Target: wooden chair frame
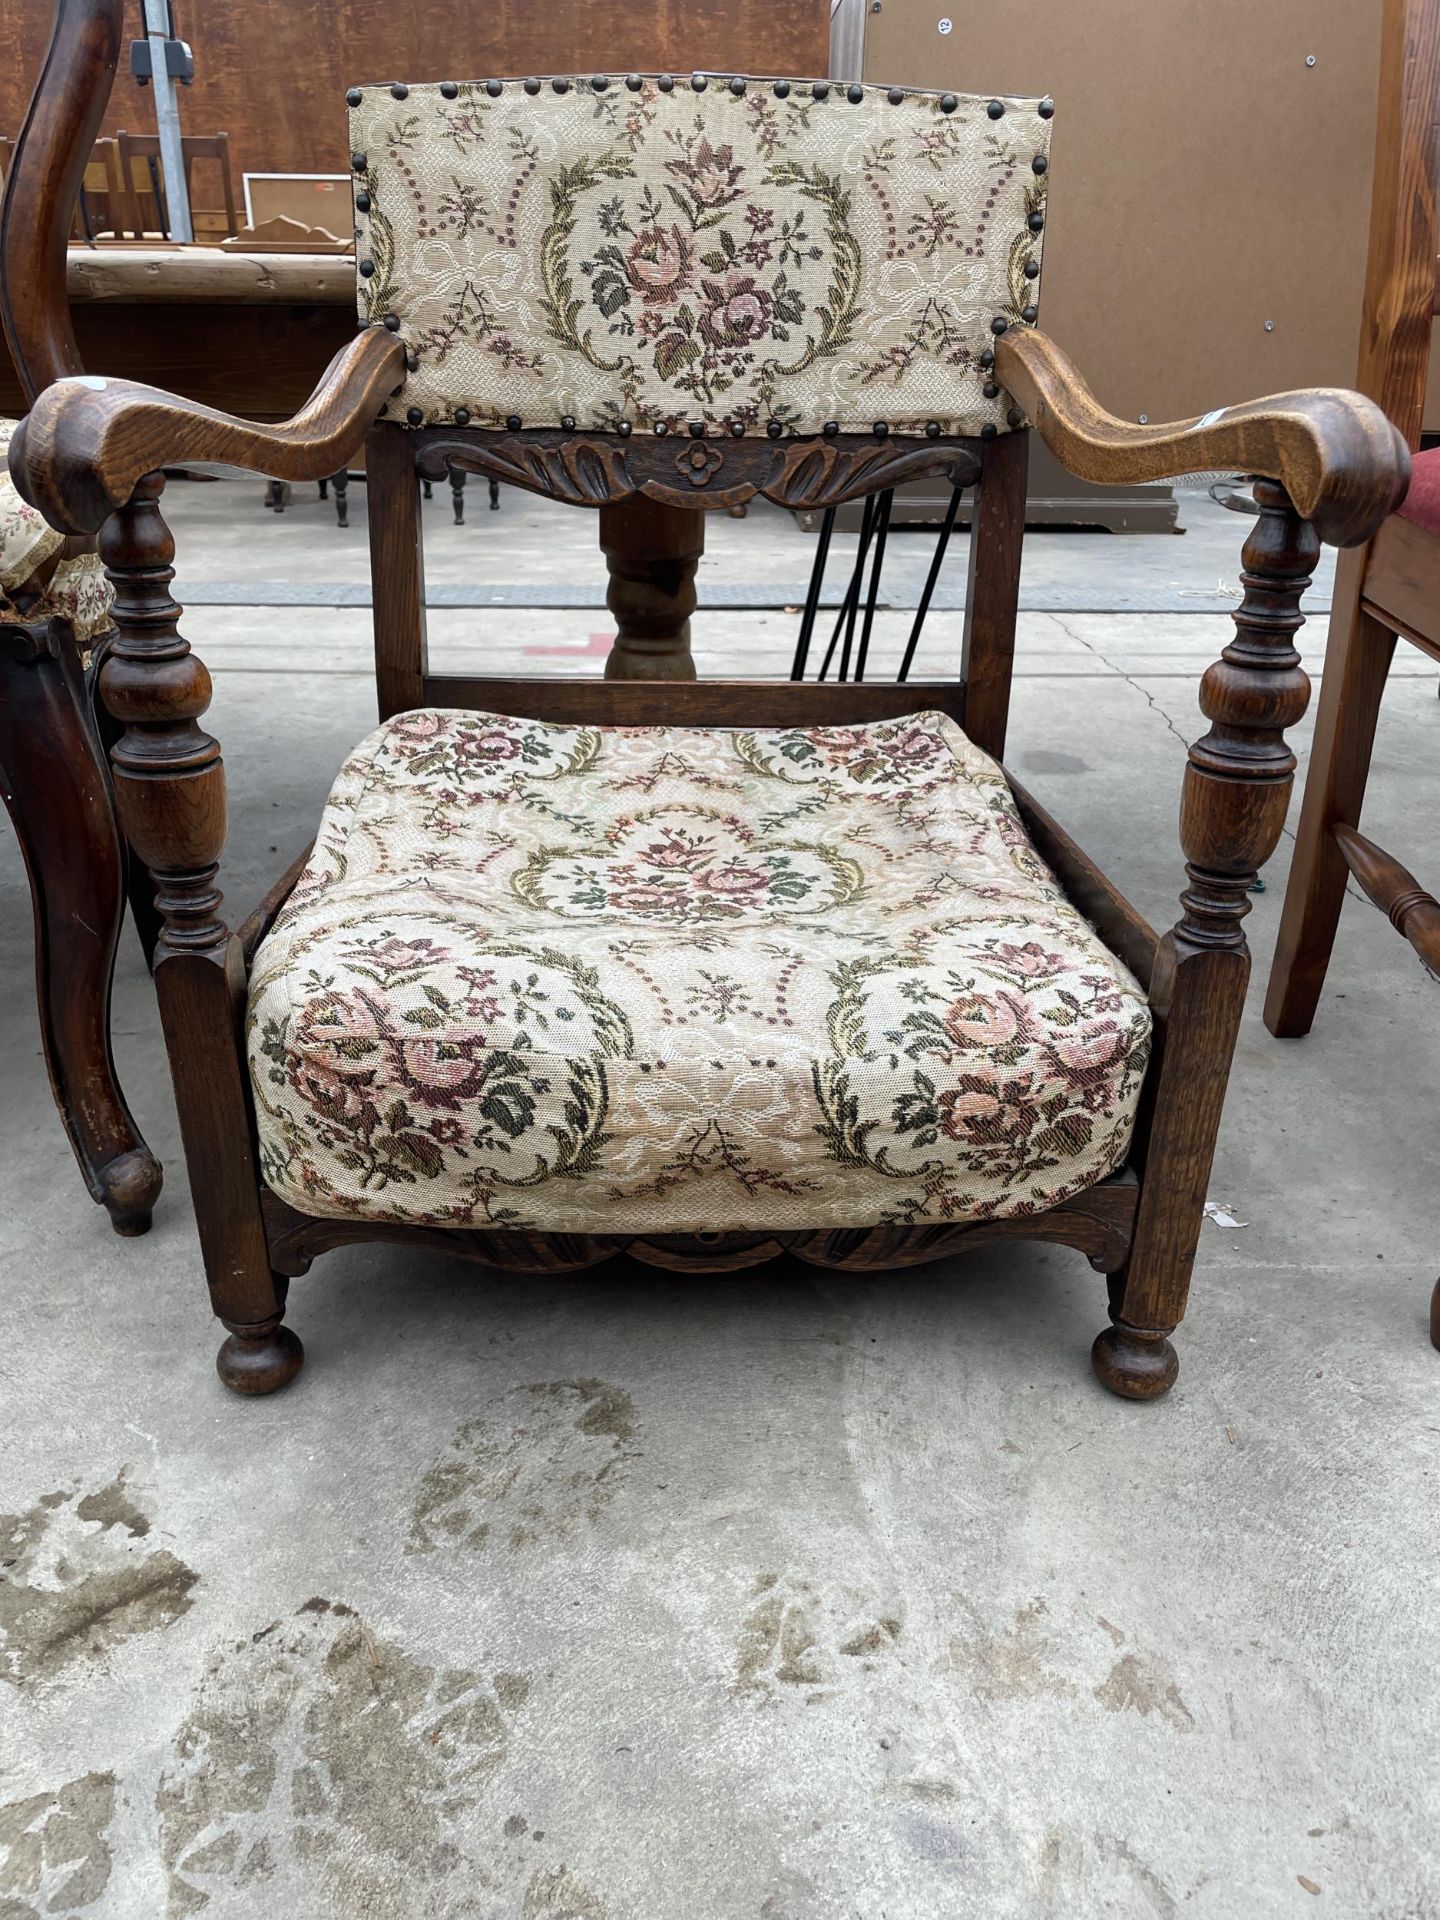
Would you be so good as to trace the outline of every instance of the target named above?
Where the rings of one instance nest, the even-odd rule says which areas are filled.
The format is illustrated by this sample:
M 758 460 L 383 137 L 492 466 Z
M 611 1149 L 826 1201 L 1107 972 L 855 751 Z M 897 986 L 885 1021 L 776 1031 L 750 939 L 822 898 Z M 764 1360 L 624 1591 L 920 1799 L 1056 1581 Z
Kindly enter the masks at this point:
M 1266 1000 L 1265 1020 L 1276 1037 L 1293 1038 L 1309 1033 L 1327 972 L 1347 882 L 1352 875 L 1433 971 L 1440 971 L 1440 906 L 1399 863 L 1358 830 L 1381 702 L 1398 636 L 1440 661 L 1440 537 L 1404 517 L 1391 516 L 1366 544 L 1339 561 L 1309 773 Z M 1440 99 L 1440 0 L 1385 0 L 1375 178 L 1357 386 L 1380 405 L 1413 451 L 1419 447 L 1437 292 L 1437 103 Z M 1437 1290 L 1436 1338 L 1440 1345 L 1440 1295 Z
M 104 668 L 101 693 L 121 732 L 112 753 L 117 801 L 127 839 L 154 879 L 162 925 L 154 968 L 213 1308 L 228 1330 L 217 1365 L 227 1386 L 268 1393 L 298 1373 L 303 1349 L 283 1320 L 288 1282 L 329 1246 L 375 1238 L 427 1243 L 499 1268 L 557 1272 L 623 1253 L 682 1271 L 733 1270 L 788 1251 L 821 1266 L 870 1269 L 915 1263 L 994 1237 L 1047 1239 L 1078 1247 L 1109 1280 L 1111 1321 L 1092 1349 L 1100 1381 L 1128 1398 L 1155 1398 L 1172 1384 L 1179 1366 L 1169 1336 L 1182 1318 L 1249 964 L 1243 924 L 1252 883 L 1280 836 L 1295 762 L 1283 734 L 1304 713 L 1309 687 L 1293 643 L 1320 540 L 1363 542 L 1401 495 L 1409 472 L 1405 447 L 1373 403 L 1336 390 L 1280 396 L 1173 426 L 1134 427 L 1104 414 L 1059 349 L 1027 325 L 997 339 L 994 374 L 1050 449 L 1078 477 L 1116 484 L 1220 467 L 1253 473 L 1262 513 L 1246 542 L 1236 637 L 1201 682 L 1208 731 L 1189 751 L 1179 825 L 1187 875 L 1176 925 L 1158 935 L 1054 821 L 1017 787 L 1016 798 L 1038 849 L 1104 940 L 1148 990 L 1156 1037 L 1127 1168 L 1049 1213 L 974 1224 L 859 1230 L 623 1237 L 405 1228 L 302 1216 L 262 1187 L 243 1034 L 249 960 L 299 876 L 292 866 L 242 925 L 228 924 L 216 880 L 227 827 L 220 745 L 199 724 L 211 698 L 209 676 L 178 630 L 160 468 L 206 461 L 305 482 L 334 472 L 366 445 L 380 714 L 434 701 L 556 721 L 725 726 L 847 724 L 940 707 L 997 759 L 1005 748 L 1024 517 L 1028 432 L 974 439 L 846 434 L 769 439 L 401 427 L 376 416 L 406 380 L 405 350 L 384 328 L 366 329 L 334 359 L 306 408 L 281 426 L 256 426 L 126 381 L 62 381 L 41 395 L 11 450 L 23 493 L 66 531 L 95 534 L 115 588 L 118 637 Z M 700 514 L 762 495 L 787 507 L 822 508 L 922 476 L 978 488 L 960 675 L 941 684 L 664 681 L 674 635 L 693 605 Z M 600 512 L 622 645 L 606 680 L 558 683 L 435 675 L 426 660 L 418 482 L 451 464 Z M 644 542 L 607 539 L 605 516 L 641 516 L 652 530 L 649 567 L 633 565 Z
M 88 1191 L 107 1211 L 117 1234 L 144 1234 L 162 1186 L 162 1169 L 136 1126 L 117 1078 L 110 1042 L 111 984 L 127 890 L 147 960 L 158 932 L 151 887 L 134 862 L 127 863 L 109 782 L 105 743 L 108 718 L 95 712 L 95 680 L 110 639 L 97 637 L 88 675 L 74 633 L 66 621 L 39 619 L 0 629 L 0 790 L 24 856 L 33 903 L 38 1011 L 43 1048 L 54 1100 Z M 113 81 L 123 28 L 123 5 L 61 7 L 42 82 L 8 157 L 0 209 L 0 322 L 26 393 L 31 400 L 53 380 L 83 371 L 70 324 L 66 278 L 66 243 L 86 173 L 102 163 L 116 206 L 122 198 L 113 140 L 95 139 Z M 59 559 L 95 549 L 90 537 L 69 542 Z
M 1381 705 L 1398 638 L 1440 662 L 1440 535 L 1404 516 L 1391 515 L 1367 544 L 1339 560 L 1309 768 L 1264 1009 L 1265 1023 L 1278 1039 L 1308 1035 L 1324 988 L 1348 880 L 1352 878 L 1433 974 L 1440 974 L 1440 904 L 1405 865 L 1359 829 Z M 1382 29 L 1379 122 L 1357 387 L 1378 402 L 1413 451 L 1420 445 L 1434 318 L 1440 307 L 1437 273 L 1437 176 L 1440 172 L 1440 0 L 1385 0 Z M 1437 1281 L 1430 1300 L 1429 1339 L 1440 1349 L 1440 1288 Z

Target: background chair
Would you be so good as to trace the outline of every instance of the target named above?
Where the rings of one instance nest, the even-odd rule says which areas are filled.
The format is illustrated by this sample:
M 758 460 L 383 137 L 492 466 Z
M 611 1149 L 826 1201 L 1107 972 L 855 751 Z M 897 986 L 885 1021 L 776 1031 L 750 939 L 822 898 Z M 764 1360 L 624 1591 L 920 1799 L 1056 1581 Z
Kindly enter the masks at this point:
M 1389 918 L 1431 972 L 1440 974 L 1440 904 L 1400 862 L 1358 830 L 1383 694 L 1398 637 L 1440 661 L 1440 449 L 1418 454 L 1409 493 L 1368 544 L 1343 555 L 1338 567 L 1314 737 L 1298 831 L 1265 1005 L 1265 1023 L 1278 1038 L 1309 1033 L 1324 984 L 1349 877 Z M 1436 125 L 1440 83 L 1440 0 L 1386 0 L 1382 38 L 1381 100 L 1364 311 L 1356 386 L 1380 404 L 1412 450 L 1419 448 L 1436 299 Z M 1440 1289 L 1437 1282 L 1431 1305 L 1430 1338 L 1440 1348 Z
M 239 227 L 227 134 L 223 132 L 208 136 L 188 134 L 181 136 L 187 191 L 191 199 L 193 225 L 197 239 L 233 236 Z M 168 236 L 170 229 L 160 144 L 157 135 L 134 135 L 120 129 L 116 137 L 118 172 L 130 197 L 131 238 L 143 239 L 147 233 Z M 197 163 L 212 165 L 217 169 L 222 205 L 218 208 L 197 207 L 194 200 L 194 174 Z
M 103 723 L 92 708 L 93 679 L 113 637 L 108 589 L 90 538 L 62 539 L 19 500 L 7 472 L 0 481 L 0 787 L 26 862 L 34 911 L 38 1008 L 43 1047 L 55 1102 L 86 1185 L 121 1235 L 147 1231 L 163 1173 L 136 1127 L 117 1079 L 109 1040 L 111 980 L 129 880 L 138 929 L 148 957 L 158 929 L 148 877 L 128 867 L 109 782 Z M 66 298 L 66 245 L 82 183 L 93 163 L 92 137 L 105 107 L 122 25 L 118 7 L 56 21 L 64 87 L 58 96 L 33 102 L 14 147 L 0 207 L 0 316 L 13 359 L 31 399 L 56 379 L 82 372 Z M 13 422 L 0 427 L 7 445 Z
M 1397 436 L 1371 402 L 1330 391 L 1244 405 L 1176 427 L 1134 427 L 1104 414 L 1058 349 L 1035 332 L 1051 105 L 819 83 L 597 76 L 351 91 L 362 319 L 368 322 L 293 421 L 276 428 L 223 417 L 121 381 L 40 395 L 11 463 L 28 498 L 64 529 L 95 532 L 115 588 L 118 638 L 101 684 L 122 730 L 113 752 L 117 797 L 130 841 L 155 879 L 163 925 L 155 971 L 214 1309 L 228 1329 L 218 1369 L 243 1393 L 283 1386 L 299 1370 L 300 1342 L 282 1322 L 289 1277 L 344 1241 L 406 1236 L 484 1261 L 533 1271 L 582 1267 L 622 1251 L 666 1266 L 713 1272 L 789 1253 L 826 1266 L 888 1267 L 995 1235 L 1050 1238 L 1080 1248 L 1110 1280 L 1111 1323 L 1094 1344 L 1094 1368 L 1111 1391 L 1156 1397 L 1178 1369 L 1170 1337 L 1184 1307 L 1249 963 L 1242 924 L 1256 871 L 1279 838 L 1294 761 L 1282 737 L 1308 696 L 1293 641 L 1319 540 L 1365 540 L 1400 496 L 1409 465 Z M 394 1173 L 380 1205 L 285 1178 L 259 972 L 282 966 L 285 933 L 308 902 L 328 898 L 332 856 L 284 875 L 246 922 L 232 929 L 214 883 L 224 842 L 224 778 L 216 742 L 199 727 L 209 679 L 177 630 L 159 469 L 190 460 L 220 461 L 294 481 L 318 480 L 366 449 L 379 706 L 387 752 L 415 708 L 471 709 L 480 761 L 528 757 L 520 721 L 578 728 L 595 750 L 689 755 L 672 737 L 606 735 L 616 725 L 754 736 L 753 752 L 877 755 L 872 763 L 914 807 L 930 790 L 902 762 L 945 736 L 939 713 L 997 759 L 1005 746 L 1025 498 L 1027 423 L 1082 478 L 1141 481 L 1212 467 L 1259 475 L 1236 639 L 1204 677 L 1208 732 L 1191 748 L 1180 815 L 1187 864 L 1178 923 L 1163 936 L 1013 781 L 982 772 L 1016 864 L 1045 886 L 1035 850 L 1102 942 L 1097 977 L 1127 1005 L 1138 981 L 1153 1037 L 1123 1164 L 1052 1206 L 976 1117 L 1008 1185 L 982 1218 L 908 1192 L 871 1221 L 778 1225 L 771 1192 L 709 1230 L 656 1231 L 649 1205 L 606 1217 L 605 1144 L 580 1093 L 553 1125 L 568 1147 L 558 1172 L 535 1143 L 543 1073 L 483 1117 L 535 1159 L 521 1206 L 431 1210 L 421 1183 L 445 1164 L 398 1104 L 378 1108 Z M 693 607 L 702 513 L 758 494 L 818 510 L 923 475 L 979 490 L 963 642 L 957 677 L 937 683 L 698 682 L 674 642 Z M 542 682 L 434 674 L 424 634 L 419 482 L 455 465 L 600 511 L 620 631 L 603 680 Z M 485 281 L 423 264 L 435 222 L 511 221 L 504 245 L 544 230 L 534 254 L 516 258 L 553 352 L 531 355 Z M 957 1053 L 938 1042 L 916 1099 L 940 1099 L 959 1136 L 987 1097 L 955 1080 Z M 829 1123 L 854 1186 L 883 1174 L 847 1094 Z M 866 264 L 905 259 L 905 286 L 939 255 L 929 302 L 891 306 Z M 624 931 L 607 922 L 583 991 L 611 998 Z M 819 1083 L 847 1081 L 842 1029 L 808 1027 Z M 942 1129 L 902 1102 L 886 1123 L 929 1138 L 943 1190 Z M 1048 1150 L 1061 1169 L 1094 1134 L 1089 1121 L 1057 1130 Z M 563 1217 L 586 1179 L 591 1225 L 574 1231 L 525 1224 Z M 346 1070 L 311 1091 L 339 1117 L 353 1094 Z M 1102 1119 L 1116 1058 L 1108 1041 L 1091 1064 Z M 983 1068 L 1005 1022 L 968 1021 Z M 434 805 L 451 806 L 459 775 L 436 763 Z M 252 1065 L 239 1038 L 248 1000 L 259 1050 Z M 416 870 L 423 905 L 446 860 Z M 968 298 L 945 275 L 966 248 Z M 939 886 L 975 886 L 961 857 Z M 417 1037 L 438 1004 L 425 996 L 412 1008 Z M 542 217 L 504 213 L 529 193 Z M 608 1020 L 608 1044 L 625 1053 L 624 1025 Z M 456 723 L 422 713 L 415 724 L 447 731 Z

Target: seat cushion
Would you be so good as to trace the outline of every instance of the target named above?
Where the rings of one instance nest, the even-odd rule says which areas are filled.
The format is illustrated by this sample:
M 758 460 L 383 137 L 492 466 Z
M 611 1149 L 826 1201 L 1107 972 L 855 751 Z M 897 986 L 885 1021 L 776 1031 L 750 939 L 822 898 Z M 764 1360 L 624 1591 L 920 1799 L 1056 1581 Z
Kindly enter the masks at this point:
M 1412 455 L 1412 476 L 1406 496 L 1396 512 L 1433 533 L 1440 533 L 1440 447 Z
M 1038 1211 L 1106 1176 L 1124 1162 L 1151 1035 L 1145 996 L 1071 905 L 1028 842 L 1001 770 L 938 713 L 860 727 L 754 731 L 579 727 L 424 709 L 396 717 L 358 747 L 334 784 L 309 865 L 254 959 L 247 1030 L 265 1180 L 309 1215 L 622 1234 L 948 1222 Z

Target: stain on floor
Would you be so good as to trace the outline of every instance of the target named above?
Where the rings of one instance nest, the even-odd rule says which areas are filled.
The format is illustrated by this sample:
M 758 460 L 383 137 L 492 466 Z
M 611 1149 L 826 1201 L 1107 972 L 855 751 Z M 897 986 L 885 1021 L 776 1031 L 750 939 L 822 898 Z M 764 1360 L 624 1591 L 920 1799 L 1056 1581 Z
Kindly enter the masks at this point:
M 1194 1717 L 1182 1696 L 1172 1671 L 1157 1657 L 1131 1652 L 1117 1660 L 1105 1680 L 1094 1689 L 1094 1697 L 1108 1710 L 1116 1713 L 1133 1710 L 1144 1717 L 1156 1712 L 1171 1726 L 1183 1731 L 1194 1728 Z
M 523 1674 L 429 1666 L 375 1632 L 348 1607 L 317 1600 L 214 1661 L 178 1734 L 156 1791 L 160 1852 L 169 1876 L 167 1920 L 207 1911 L 213 1920 L 268 1911 L 348 1914 L 422 1911 L 439 1915 L 471 1913 L 470 1894 L 494 1880 L 492 1868 L 468 1856 L 467 1838 L 478 1824 L 500 1836 L 509 1808 L 497 1805 L 490 1820 L 486 1796 L 505 1766 L 513 1725 L 530 1692 Z M 536 1906 L 548 1918 L 568 1909 Z M 324 1887 L 327 1905 L 316 1905 L 316 1887 Z M 573 1908 L 588 1920 L 592 1907 Z
M 520 1911 L 520 1920 L 607 1920 L 607 1910 L 600 1900 L 588 1890 L 564 1866 L 553 1870 L 537 1870 L 525 1891 Z
M 983 1701 L 992 1702 L 1042 1696 L 1063 1697 L 1074 1689 L 1054 1664 L 1058 1644 L 1047 1623 L 1048 1609 L 1044 1599 L 1037 1597 L 1016 1608 L 1012 1622 L 999 1631 L 992 1630 L 974 1607 L 968 1608 L 969 1620 L 965 1631 L 950 1638 L 949 1666 L 967 1679 L 974 1694 Z
M 112 1856 L 107 1833 L 115 1808 L 116 1782 L 112 1774 L 92 1772 L 71 1780 L 58 1789 L 0 1804 L 0 1915 L 5 1920 L 41 1920 L 41 1916 L 67 1915 L 92 1905 L 103 1895 L 112 1875 Z
M 899 1611 L 876 1606 L 872 1598 L 851 1587 L 822 1591 L 809 1583 L 764 1572 L 756 1577 L 737 1638 L 732 1695 L 770 1703 L 791 1689 L 804 1692 L 815 1701 L 846 1681 L 848 1671 L 868 1671 L 895 1652 L 903 1635 Z
M 532 1384 L 510 1390 L 492 1412 L 461 1424 L 444 1455 L 426 1472 L 413 1505 L 408 1552 L 429 1553 L 447 1545 L 479 1550 L 499 1546 L 514 1551 L 536 1543 L 557 1541 L 596 1521 L 622 1485 L 627 1464 L 635 1456 L 638 1422 L 630 1395 L 613 1385 L 593 1378 Z
M 1041 1849 L 1035 1913 L 1047 1920 L 1069 1920 L 1081 1913 L 1134 1916 L 1134 1920 L 1176 1920 L 1181 1904 L 1161 1873 L 1151 1866 L 1133 1846 L 1113 1833 L 1097 1830 L 1088 1834 L 1058 1826 L 1048 1832 Z
M 27 1690 L 36 1687 L 136 1636 L 168 1627 L 190 1609 L 197 1574 L 170 1552 L 139 1546 L 150 1531 L 150 1521 L 125 1490 L 125 1470 L 110 1484 L 83 1496 L 64 1489 L 42 1496 L 27 1512 L 0 1516 L 0 1676 Z

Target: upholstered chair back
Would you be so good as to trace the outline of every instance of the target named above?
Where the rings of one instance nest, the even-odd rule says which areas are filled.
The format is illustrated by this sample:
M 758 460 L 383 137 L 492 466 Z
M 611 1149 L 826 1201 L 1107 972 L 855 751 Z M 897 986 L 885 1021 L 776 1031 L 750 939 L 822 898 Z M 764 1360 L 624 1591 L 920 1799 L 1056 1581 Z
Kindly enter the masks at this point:
M 390 413 L 415 425 L 680 431 L 796 433 L 871 431 L 880 420 L 895 434 L 970 435 L 1009 428 L 1008 403 L 989 375 L 995 332 L 1036 317 L 1052 103 L 793 82 L 631 76 L 624 80 L 516 80 L 352 89 L 350 97 L 360 318 L 399 332 L 412 370 Z

